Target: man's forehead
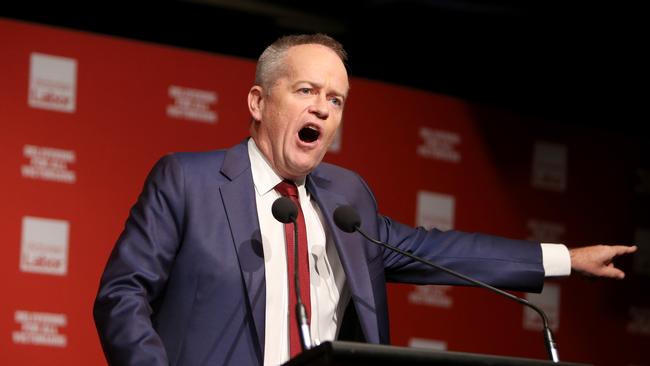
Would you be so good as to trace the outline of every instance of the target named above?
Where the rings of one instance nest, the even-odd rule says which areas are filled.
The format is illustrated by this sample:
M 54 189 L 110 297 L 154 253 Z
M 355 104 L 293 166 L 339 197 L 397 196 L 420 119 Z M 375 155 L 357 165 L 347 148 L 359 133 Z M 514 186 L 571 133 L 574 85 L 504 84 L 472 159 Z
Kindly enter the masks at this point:
M 288 49 L 285 56 L 285 64 L 291 65 L 293 67 L 304 67 L 312 65 L 318 65 L 322 67 L 331 69 L 343 73 L 347 78 L 347 71 L 343 62 L 335 51 L 325 46 L 317 44 L 307 44 L 294 46 Z
M 285 62 L 285 71 L 284 76 L 292 83 L 303 81 L 308 82 L 317 86 L 328 86 L 335 89 L 338 94 L 347 95 L 349 88 L 349 83 L 347 71 L 342 61 L 336 53 L 328 47 L 316 44 L 294 46 L 287 51 Z

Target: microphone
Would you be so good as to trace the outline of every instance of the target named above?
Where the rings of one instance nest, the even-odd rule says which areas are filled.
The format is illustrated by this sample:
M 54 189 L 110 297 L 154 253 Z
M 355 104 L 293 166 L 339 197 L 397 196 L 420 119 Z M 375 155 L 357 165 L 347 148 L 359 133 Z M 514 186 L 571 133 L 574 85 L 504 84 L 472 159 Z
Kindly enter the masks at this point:
M 524 299 L 492 286 L 447 268 L 433 263 L 427 260 L 395 247 L 383 242 L 374 239 L 370 237 L 360 229 L 361 220 L 359 215 L 355 208 L 346 205 L 340 206 L 334 211 L 333 218 L 336 225 L 343 231 L 349 233 L 358 232 L 366 239 L 375 244 L 408 257 L 419 262 L 444 272 L 478 286 L 484 288 L 529 307 L 539 314 L 543 321 L 543 330 L 546 348 L 549 358 L 555 363 L 560 362 L 557 346 L 550 328 L 548 324 L 548 319 L 545 313 L 537 306 Z
M 293 223 L 294 231 L 294 284 L 296 299 L 296 303 L 295 314 L 299 328 L 299 332 L 302 349 L 304 351 L 312 348 L 312 344 L 306 310 L 301 298 L 298 262 L 298 227 L 296 221 L 298 214 L 298 208 L 291 199 L 283 196 L 275 200 L 272 206 L 272 213 L 275 219 L 284 224 Z
M 295 224 L 295 221 L 298 215 L 298 211 L 297 207 L 292 200 L 286 197 L 280 197 L 273 203 L 272 208 L 272 213 L 275 219 L 279 221 L 284 224 L 293 223 Z

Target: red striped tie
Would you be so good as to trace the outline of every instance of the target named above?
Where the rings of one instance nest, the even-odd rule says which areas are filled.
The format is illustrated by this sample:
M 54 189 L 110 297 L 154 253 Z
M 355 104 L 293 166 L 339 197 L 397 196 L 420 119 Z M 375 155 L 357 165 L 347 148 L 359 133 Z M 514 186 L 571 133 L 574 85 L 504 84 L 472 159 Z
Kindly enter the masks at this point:
M 306 227 L 303 212 L 300 205 L 297 188 L 293 182 L 285 180 L 276 186 L 275 190 L 283 196 L 290 198 L 298 208 L 298 215 L 296 221 L 298 228 L 298 249 L 299 257 L 298 266 L 301 297 L 305 305 L 308 319 L 310 318 L 311 309 L 310 294 L 310 281 L 307 238 Z M 294 234 L 293 223 L 285 224 L 286 253 L 287 257 L 289 298 L 289 312 L 290 356 L 293 357 L 301 352 L 301 345 L 298 326 L 295 314 L 296 302 L 294 274 Z

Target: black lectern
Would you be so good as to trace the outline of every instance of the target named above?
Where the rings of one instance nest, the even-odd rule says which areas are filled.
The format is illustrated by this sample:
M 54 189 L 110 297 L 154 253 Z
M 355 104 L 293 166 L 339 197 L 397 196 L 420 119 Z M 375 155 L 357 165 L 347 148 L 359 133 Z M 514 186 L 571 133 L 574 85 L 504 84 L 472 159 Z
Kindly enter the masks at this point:
M 333 342 L 325 342 L 301 354 L 283 365 L 288 366 L 358 366 L 371 365 L 375 366 L 386 365 L 421 365 L 444 366 L 550 366 L 589 366 L 585 364 L 563 362 L 557 363 L 544 360 L 454 352 L 446 352 L 423 349 L 350 342 L 335 341 Z

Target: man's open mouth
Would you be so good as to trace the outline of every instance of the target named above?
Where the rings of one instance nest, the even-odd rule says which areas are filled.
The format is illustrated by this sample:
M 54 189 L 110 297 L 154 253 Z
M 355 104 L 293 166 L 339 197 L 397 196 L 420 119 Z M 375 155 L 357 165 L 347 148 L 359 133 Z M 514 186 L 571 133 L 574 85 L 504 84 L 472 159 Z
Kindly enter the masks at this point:
M 301 141 L 309 143 L 316 141 L 319 137 L 320 136 L 320 132 L 316 127 L 312 126 L 306 126 L 301 129 L 300 128 L 299 134 L 298 134 Z

